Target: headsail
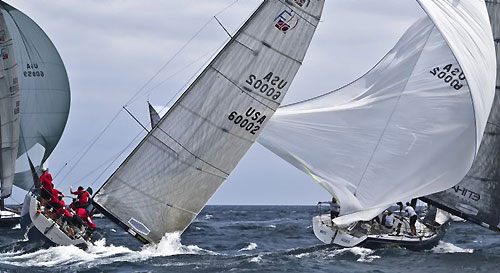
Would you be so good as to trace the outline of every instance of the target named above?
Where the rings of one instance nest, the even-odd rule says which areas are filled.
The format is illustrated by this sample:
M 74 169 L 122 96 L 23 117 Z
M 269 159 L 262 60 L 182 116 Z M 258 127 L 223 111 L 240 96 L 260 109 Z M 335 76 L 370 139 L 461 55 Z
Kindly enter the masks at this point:
M 234 168 L 253 143 L 282 100 L 301 64 L 320 18 L 324 0 L 299 1 L 265 0 L 188 89 L 95 195 L 94 200 L 96 207 L 143 242 L 158 242 L 165 233 L 184 230 L 204 206 Z
M 0 169 L 1 191 L 1 198 L 5 198 L 11 195 L 15 172 L 15 163 L 17 158 L 19 142 L 20 128 L 20 102 L 19 81 L 17 65 L 12 36 L 6 21 L 6 14 L 2 9 L 0 16 L 0 53 L 1 57 L 0 66 L 0 142 Z
M 280 108 L 259 139 L 260 143 L 301 170 L 310 174 L 341 201 L 341 216 L 334 221 L 340 224 L 371 219 L 390 204 L 449 188 L 461 180 L 470 167 L 479 145 L 493 99 L 495 79 L 495 51 L 487 12 L 483 0 L 422 0 L 418 2 L 428 15 L 410 27 L 397 44 L 373 69 L 352 84 L 319 97 Z
M 500 211 L 498 207 L 500 203 L 500 99 L 498 95 L 500 91 L 500 70 L 497 66 L 496 95 L 493 105 L 478 153 L 471 168 L 465 177 L 459 184 L 448 190 L 421 198 L 425 201 L 430 203 L 470 221 L 491 229 L 500 230 Z M 496 61 L 500 63 L 500 52 L 498 47 L 500 40 L 500 0 L 486 2 L 497 50 Z
M 63 132 L 69 114 L 70 98 L 70 91 L 68 77 L 63 63 L 56 49 L 48 37 L 36 23 L 23 13 L 0 0 L 0 9 L 5 19 L 6 25 L 12 37 L 12 47 L 11 55 L 15 56 L 18 64 L 17 71 L 19 75 L 21 131 L 21 138 L 19 142 L 19 151 L 15 151 L 17 156 L 21 156 L 33 147 L 38 144 L 45 148 L 44 154 L 37 158 L 31 157 L 37 166 L 46 160 L 55 148 Z M 23 160 L 24 166 L 23 172 L 16 175 L 14 184 L 24 189 L 29 189 L 33 184 L 31 171 L 27 160 Z
M 150 116 L 151 128 L 153 128 L 159 123 L 160 119 L 160 117 L 158 113 L 150 103 L 148 101 L 148 105 Z

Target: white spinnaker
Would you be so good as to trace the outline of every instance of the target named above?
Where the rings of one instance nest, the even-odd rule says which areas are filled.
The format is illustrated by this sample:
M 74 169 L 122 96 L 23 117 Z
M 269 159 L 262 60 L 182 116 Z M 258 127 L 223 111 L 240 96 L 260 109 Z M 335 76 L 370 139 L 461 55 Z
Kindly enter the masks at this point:
M 16 58 L 14 52 L 13 40 L 5 19 L 4 11 L 0 11 L 0 47 L 0 116 L 0 169 L 1 191 L 1 198 L 5 198 L 11 195 L 15 172 L 15 164 L 18 152 L 20 129 L 20 97 Z
M 130 233 L 139 234 L 149 242 L 158 242 L 165 233 L 184 230 L 209 200 L 253 143 L 282 100 L 301 64 L 319 20 L 324 4 L 324 0 L 296 1 L 267 0 L 263 2 L 246 23 L 189 88 L 96 194 L 93 202 L 128 228 Z
M 39 158 L 35 158 L 30 154 L 32 160 L 35 165 L 41 165 L 53 151 L 62 135 L 68 117 L 70 104 L 70 90 L 68 77 L 62 60 L 54 45 L 41 28 L 27 16 L 13 7 L 0 1 L 0 9 L 5 16 L 5 20 L 13 40 L 13 52 L 18 63 L 17 72 L 19 74 L 21 130 L 21 136 L 19 143 L 18 157 L 24 154 L 38 143 L 45 148 L 43 156 Z M 27 190 L 34 184 L 27 160 L 24 160 L 20 169 L 25 172 L 17 173 L 13 184 Z
M 443 1 L 419 1 L 429 15 L 414 24 L 379 64 L 361 78 L 347 86 L 319 97 L 280 108 L 259 139 L 260 143 L 301 170 L 310 174 L 332 194 L 340 200 L 342 216 L 334 221 L 338 224 L 344 224 L 359 220 L 369 220 L 389 205 L 399 201 L 422 196 L 449 188 L 459 182 L 469 169 L 478 148 L 494 95 L 496 66 L 494 45 L 487 13 L 482 0 Z

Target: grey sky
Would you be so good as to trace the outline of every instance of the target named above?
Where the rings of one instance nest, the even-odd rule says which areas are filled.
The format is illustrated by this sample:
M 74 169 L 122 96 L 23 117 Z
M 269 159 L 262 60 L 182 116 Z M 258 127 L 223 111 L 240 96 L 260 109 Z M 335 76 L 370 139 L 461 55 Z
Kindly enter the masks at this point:
M 57 187 L 67 193 L 70 185 L 91 185 L 98 188 L 121 161 L 119 158 L 106 172 L 99 166 L 106 166 L 142 129 L 124 110 L 102 138 L 78 164 L 74 165 L 87 143 L 101 131 L 121 108 L 212 16 L 231 4 L 235 0 L 191 0 L 175 1 L 153 0 L 57 0 L 12 0 L 7 2 L 31 17 L 49 36 L 57 48 L 64 62 L 70 79 L 72 102 L 68 123 L 60 143 L 48 161 Z M 388 52 L 409 25 L 424 14 L 415 0 L 330 0 L 326 3 L 322 19 L 302 66 L 285 99 L 284 104 L 299 101 L 341 87 L 365 73 Z M 256 143 L 208 204 L 314 204 L 319 200 L 328 198 L 328 194 L 310 178 Z M 126 105 L 144 124 L 148 124 L 147 99 L 154 105 L 166 105 L 192 78 L 228 37 L 219 25 L 213 20 L 144 90 L 137 98 Z M 217 17 L 232 34 L 262 1 L 254 0 L 240 0 Z M 23 194 L 18 189 L 13 198 L 21 201 Z M 58 173 L 67 161 L 68 165 Z

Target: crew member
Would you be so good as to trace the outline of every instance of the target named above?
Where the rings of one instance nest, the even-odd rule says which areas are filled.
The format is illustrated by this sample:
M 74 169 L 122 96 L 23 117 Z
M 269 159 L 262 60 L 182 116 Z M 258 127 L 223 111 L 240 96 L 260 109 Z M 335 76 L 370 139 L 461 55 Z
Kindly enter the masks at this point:
M 96 227 L 95 223 L 94 222 L 88 213 L 86 209 L 82 208 L 77 208 L 76 210 L 76 214 L 75 216 L 79 217 L 86 225 L 87 226 L 87 230 L 85 236 L 87 240 L 90 239 L 91 234 L 95 231 Z
M 61 207 L 60 202 L 60 197 L 61 199 L 64 195 L 58 190 L 54 188 L 53 188 L 51 192 L 51 197 L 49 203 L 49 205 L 54 209 L 52 210 L 56 211 Z
M 392 229 L 394 222 L 395 218 L 392 212 L 392 210 L 388 210 L 388 212 L 386 216 L 385 217 L 384 227 L 390 229 Z
M 40 194 L 42 198 L 42 205 L 45 206 L 46 202 L 47 201 L 51 199 L 53 186 L 52 180 L 53 180 L 51 175 L 48 171 L 48 168 L 43 167 L 45 168 L 42 168 L 42 175 L 40 176 L 41 190 Z
M 340 210 L 340 206 L 335 198 L 336 197 L 332 197 L 332 200 L 329 202 L 328 202 L 330 205 L 330 213 L 332 222 L 333 224 L 333 219 L 339 216 Z
M 92 193 L 92 189 L 90 187 L 86 190 L 81 186 L 79 186 L 77 190 L 78 191 L 73 192 L 72 189 L 72 187 L 70 187 L 70 190 L 71 194 L 77 195 L 77 200 L 75 201 L 71 204 L 71 208 L 86 208 L 88 205 L 91 193 Z
M 416 214 L 414 209 L 409 202 L 406 202 L 406 206 L 405 210 L 407 214 L 407 215 L 410 219 L 410 224 L 411 234 L 415 236 L 417 235 L 416 233 L 416 229 L 415 224 L 417 220 L 417 214 Z

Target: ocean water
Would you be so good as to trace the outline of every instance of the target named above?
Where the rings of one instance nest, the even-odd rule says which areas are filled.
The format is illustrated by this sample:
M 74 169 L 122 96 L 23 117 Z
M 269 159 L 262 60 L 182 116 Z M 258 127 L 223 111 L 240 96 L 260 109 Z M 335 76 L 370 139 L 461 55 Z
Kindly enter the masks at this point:
M 315 206 L 207 206 L 187 230 L 182 234 L 169 234 L 157 245 L 145 247 L 110 221 L 104 218 L 95 219 L 103 238 L 85 251 L 73 246 L 62 246 L 45 249 L 31 249 L 18 228 L 0 230 L 0 272 L 441 272 L 500 272 L 500 234 L 466 222 L 454 222 L 438 246 L 429 251 L 415 252 L 401 248 L 373 249 L 356 247 L 352 248 L 337 248 L 320 244 L 313 233 L 311 219 L 315 214 Z

